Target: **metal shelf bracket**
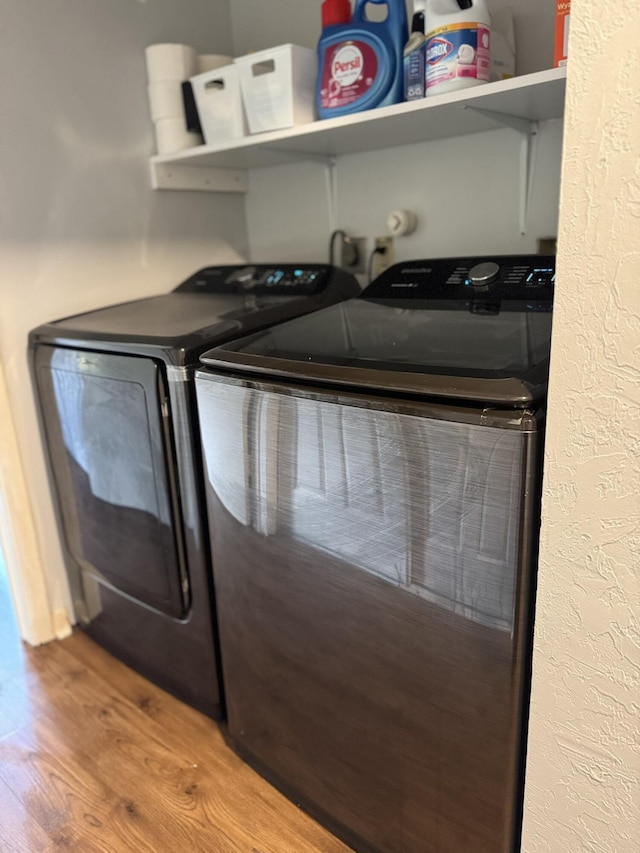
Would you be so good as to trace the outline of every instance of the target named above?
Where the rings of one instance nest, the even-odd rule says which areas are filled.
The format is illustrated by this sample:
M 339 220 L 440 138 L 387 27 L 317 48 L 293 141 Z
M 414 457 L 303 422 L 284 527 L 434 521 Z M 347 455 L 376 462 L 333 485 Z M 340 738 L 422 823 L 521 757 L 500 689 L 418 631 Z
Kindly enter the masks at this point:
M 533 184 L 537 153 L 538 122 L 490 110 L 465 105 L 464 109 L 469 109 L 504 126 L 515 130 L 521 137 L 520 170 L 519 215 L 519 228 L 521 235 L 526 235 L 530 197 Z
M 182 190 L 233 193 L 247 193 L 248 185 L 246 171 L 239 169 L 230 169 L 191 165 L 182 163 L 160 162 L 152 160 L 150 166 L 152 188 L 160 190 Z

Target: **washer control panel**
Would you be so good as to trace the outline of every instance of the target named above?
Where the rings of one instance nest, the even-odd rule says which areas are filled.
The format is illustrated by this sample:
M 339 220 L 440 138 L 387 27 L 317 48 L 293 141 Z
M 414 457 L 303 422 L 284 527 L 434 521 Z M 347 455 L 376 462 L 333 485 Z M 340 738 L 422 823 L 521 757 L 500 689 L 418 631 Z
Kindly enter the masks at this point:
M 555 281 L 555 256 L 532 255 L 419 260 L 397 264 L 391 267 L 369 285 L 362 294 L 363 298 L 388 299 L 505 300 L 530 300 L 540 303 L 552 301 Z

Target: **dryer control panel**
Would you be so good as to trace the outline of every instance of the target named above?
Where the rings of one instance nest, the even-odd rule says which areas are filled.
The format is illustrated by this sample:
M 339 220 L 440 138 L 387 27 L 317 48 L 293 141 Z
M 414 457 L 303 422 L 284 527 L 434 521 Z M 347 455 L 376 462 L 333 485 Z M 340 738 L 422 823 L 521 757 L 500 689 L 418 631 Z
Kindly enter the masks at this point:
M 174 292 L 216 294 L 224 293 L 293 296 L 318 294 L 325 290 L 335 276 L 343 272 L 330 265 L 314 264 L 244 264 L 202 268 L 176 288 Z

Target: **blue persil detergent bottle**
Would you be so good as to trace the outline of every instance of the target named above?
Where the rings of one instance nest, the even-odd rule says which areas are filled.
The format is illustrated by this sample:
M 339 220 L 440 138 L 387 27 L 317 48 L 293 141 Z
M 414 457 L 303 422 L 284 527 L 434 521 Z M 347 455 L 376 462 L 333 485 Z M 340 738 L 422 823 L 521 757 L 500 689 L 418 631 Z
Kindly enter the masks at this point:
M 432 96 L 488 82 L 490 71 L 490 40 L 491 20 L 485 0 L 428 0 L 425 18 L 426 50 L 426 96 Z
M 350 22 L 325 25 L 318 45 L 319 68 L 316 97 L 319 118 L 327 118 L 340 116 L 403 101 L 403 50 L 408 38 L 408 28 L 405 0 L 357 0 Z M 387 6 L 387 15 L 384 21 L 372 21 L 367 18 L 365 7 L 371 4 Z M 324 6 L 333 7 L 336 0 L 325 0 L 323 7 L 323 22 L 328 21 Z

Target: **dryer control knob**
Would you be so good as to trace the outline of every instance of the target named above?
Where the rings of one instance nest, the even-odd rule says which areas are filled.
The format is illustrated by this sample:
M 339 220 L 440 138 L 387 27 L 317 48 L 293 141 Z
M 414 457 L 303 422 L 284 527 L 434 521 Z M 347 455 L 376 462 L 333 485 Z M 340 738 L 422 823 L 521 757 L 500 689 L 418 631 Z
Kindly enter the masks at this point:
M 244 283 L 252 281 L 256 270 L 255 266 L 247 266 L 236 272 L 235 277 L 236 280 Z
M 500 272 L 500 268 L 498 264 L 494 262 L 486 262 L 475 265 L 469 272 L 469 280 L 472 286 L 479 288 L 485 288 L 491 283 L 496 280 Z
M 236 283 L 239 291 L 242 293 L 250 293 L 256 286 L 256 282 L 255 278 L 256 268 L 255 266 L 247 266 L 235 272 L 233 279 Z

